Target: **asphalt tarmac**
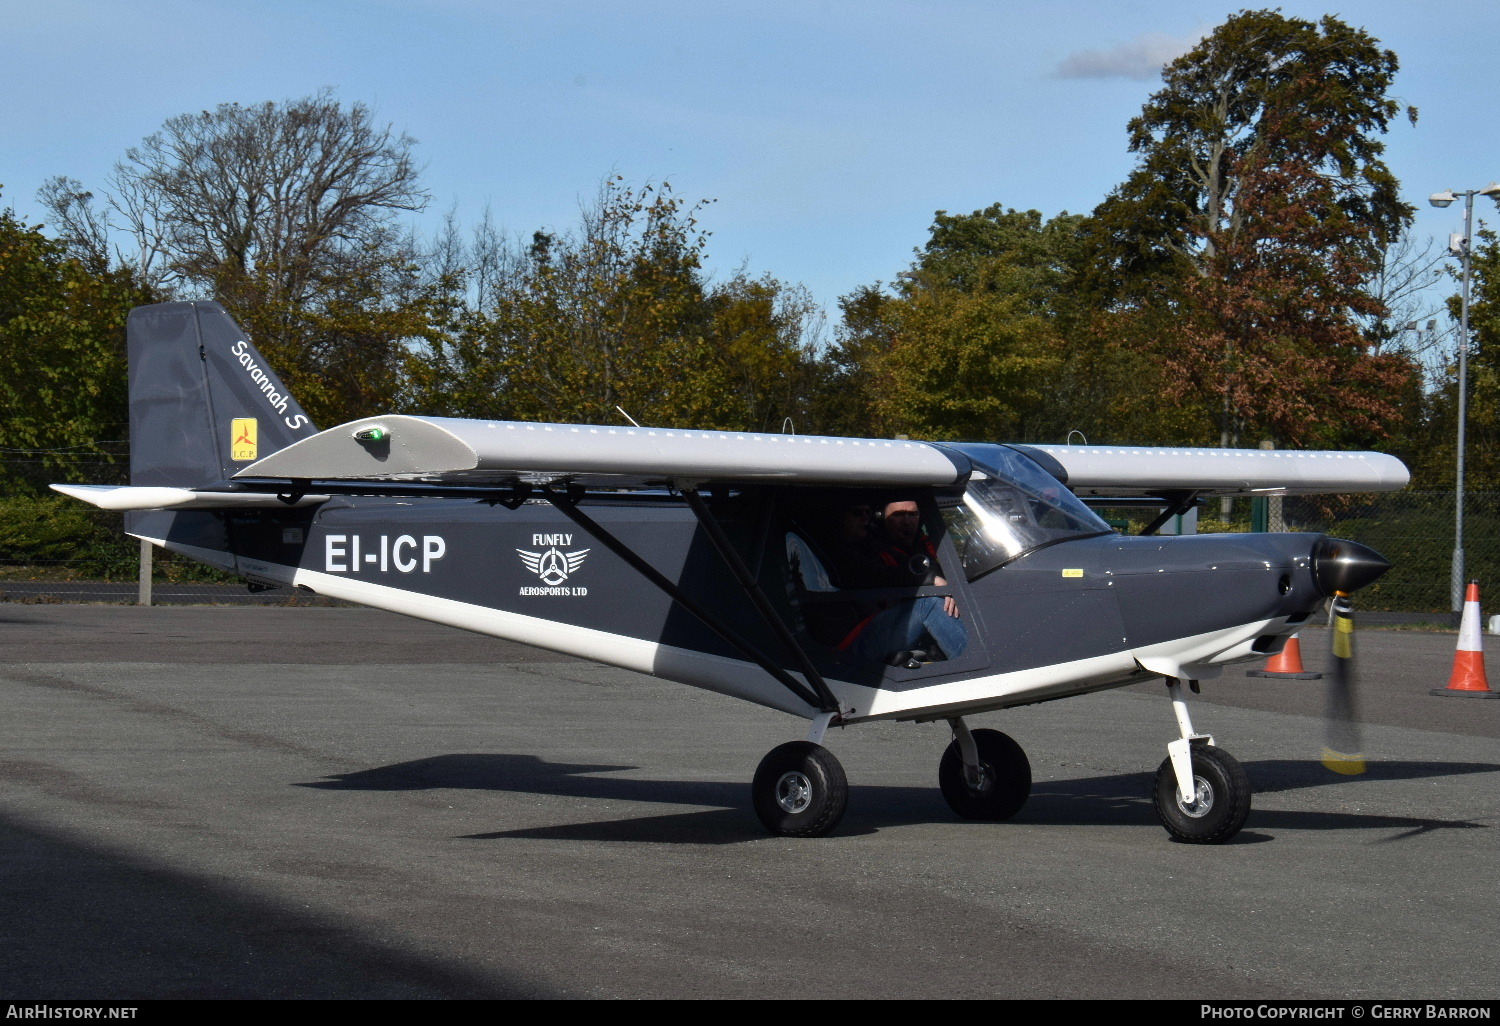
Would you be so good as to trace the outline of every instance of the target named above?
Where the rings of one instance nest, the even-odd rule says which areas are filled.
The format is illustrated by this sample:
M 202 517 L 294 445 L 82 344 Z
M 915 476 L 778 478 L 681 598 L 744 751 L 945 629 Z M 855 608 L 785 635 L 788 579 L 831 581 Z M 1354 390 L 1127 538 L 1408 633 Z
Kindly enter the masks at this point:
M 1257 793 L 1247 828 L 1225 847 L 1175 845 L 1156 821 L 1147 794 L 1175 725 L 1162 687 L 1143 686 L 975 718 L 1015 735 L 1033 760 L 1034 796 L 1015 820 L 993 825 L 956 821 L 936 790 L 936 765 L 948 738 L 942 725 L 867 724 L 828 735 L 852 782 L 850 812 L 834 836 L 806 841 L 766 836 L 750 808 L 748 782 L 763 753 L 805 732 L 803 721 L 679 685 L 377 612 L 355 609 L 0 606 L 0 998 L 310 997 L 337 998 L 507 997 L 1496 998 L 1500 702 L 1428 696 L 1449 681 L 1454 634 L 1361 631 L 1368 774 L 1346 779 L 1322 768 L 1321 685 L 1251 679 L 1236 669 L 1206 685 L 1194 719 L 1243 762 Z M 1322 662 L 1323 631 L 1302 635 L 1310 669 Z

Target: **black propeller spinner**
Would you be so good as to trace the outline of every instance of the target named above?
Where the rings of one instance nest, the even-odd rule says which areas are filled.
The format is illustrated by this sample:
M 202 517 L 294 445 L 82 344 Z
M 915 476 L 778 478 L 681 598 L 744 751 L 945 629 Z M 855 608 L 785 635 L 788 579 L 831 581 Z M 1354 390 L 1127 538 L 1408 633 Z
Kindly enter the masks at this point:
M 1325 538 L 1317 543 L 1312 551 L 1314 579 L 1320 591 L 1331 596 L 1340 593 L 1349 594 L 1372 583 L 1390 569 L 1391 563 L 1370 547 L 1345 539 Z

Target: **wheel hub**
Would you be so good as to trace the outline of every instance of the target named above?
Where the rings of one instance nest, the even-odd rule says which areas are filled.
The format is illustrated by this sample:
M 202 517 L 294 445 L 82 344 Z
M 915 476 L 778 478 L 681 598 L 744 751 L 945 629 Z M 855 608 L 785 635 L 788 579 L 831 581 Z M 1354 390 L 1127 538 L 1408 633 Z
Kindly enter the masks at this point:
M 791 815 L 803 812 L 811 805 L 813 797 L 813 787 L 811 781 L 804 773 L 797 771 L 790 771 L 781 775 L 775 786 L 775 799 L 780 808 Z
M 1192 802 L 1185 802 L 1179 789 L 1176 799 L 1178 807 L 1183 814 L 1191 818 L 1200 818 L 1206 815 L 1212 809 L 1214 802 L 1213 791 L 1206 779 L 1200 776 L 1194 776 L 1194 794 Z

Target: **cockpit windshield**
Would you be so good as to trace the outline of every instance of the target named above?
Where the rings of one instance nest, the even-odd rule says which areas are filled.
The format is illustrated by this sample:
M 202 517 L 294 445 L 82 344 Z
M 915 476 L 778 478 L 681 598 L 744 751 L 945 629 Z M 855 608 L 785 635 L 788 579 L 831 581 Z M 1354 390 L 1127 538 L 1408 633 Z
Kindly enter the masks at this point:
M 944 509 L 946 524 L 960 555 L 969 580 L 1041 546 L 1069 539 L 1109 533 L 1113 530 L 1056 479 L 1023 454 L 1003 446 L 987 444 L 982 455 L 965 449 L 976 467 L 960 503 Z

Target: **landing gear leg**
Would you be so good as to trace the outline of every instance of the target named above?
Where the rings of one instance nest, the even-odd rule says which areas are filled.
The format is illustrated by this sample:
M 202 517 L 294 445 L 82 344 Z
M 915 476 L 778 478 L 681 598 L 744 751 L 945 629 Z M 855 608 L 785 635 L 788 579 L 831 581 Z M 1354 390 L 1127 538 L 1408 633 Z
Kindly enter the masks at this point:
M 1251 791 L 1248 779 L 1238 761 L 1215 745 L 1212 735 L 1194 733 L 1181 680 L 1169 678 L 1167 682 L 1181 737 L 1168 744 L 1168 757 L 1158 769 L 1154 791 L 1154 802 L 1157 813 L 1167 831 L 1179 841 L 1203 844 L 1225 843 L 1240 831 L 1250 811 Z

